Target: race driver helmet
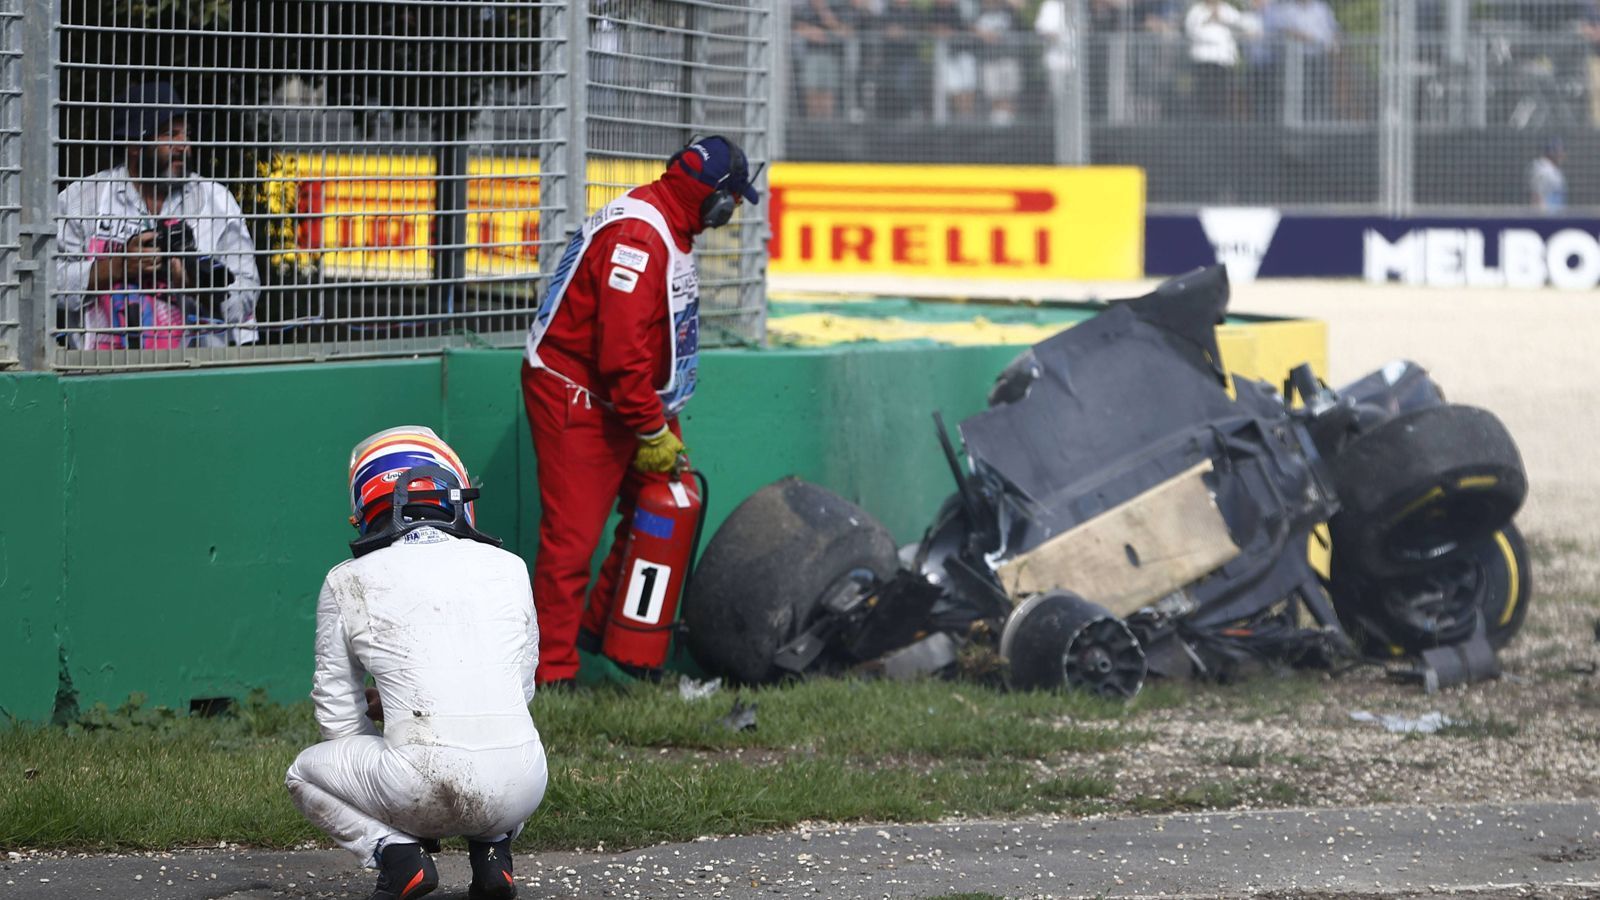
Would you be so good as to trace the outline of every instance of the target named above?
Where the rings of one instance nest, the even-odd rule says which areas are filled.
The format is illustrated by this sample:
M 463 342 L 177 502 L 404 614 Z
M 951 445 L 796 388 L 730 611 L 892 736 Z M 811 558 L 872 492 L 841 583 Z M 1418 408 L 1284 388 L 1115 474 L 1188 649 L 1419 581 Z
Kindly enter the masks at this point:
M 499 541 L 477 532 L 474 502 L 479 492 L 472 487 L 467 469 L 453 449 L 426 426 L 407 425 L 383 430 L 362 440 L 352 451 L 349 470 L 350 520 L 361 536 L 351 544 L 357 556 L 388 545 L 408 532 L 426 525 L 454 535 L 499 545 Z

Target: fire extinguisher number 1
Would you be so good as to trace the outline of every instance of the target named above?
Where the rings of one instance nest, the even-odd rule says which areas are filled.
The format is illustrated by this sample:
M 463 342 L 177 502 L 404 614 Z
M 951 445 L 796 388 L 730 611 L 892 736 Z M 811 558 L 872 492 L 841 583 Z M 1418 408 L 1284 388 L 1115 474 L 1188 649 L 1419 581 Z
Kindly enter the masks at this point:
M 661 617 L 672 572 L 671 567 L 642 559 L 636 559 L 633 564 L 622 612 L 627 619 L 647 624 L 658 624 Z

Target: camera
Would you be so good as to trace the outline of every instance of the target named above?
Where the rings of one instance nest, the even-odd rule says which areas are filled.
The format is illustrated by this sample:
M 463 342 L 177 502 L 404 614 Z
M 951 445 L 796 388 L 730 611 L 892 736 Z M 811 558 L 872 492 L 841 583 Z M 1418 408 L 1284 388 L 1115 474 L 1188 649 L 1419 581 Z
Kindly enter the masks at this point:
M 230 286 L 234 278 L 233 274 L 219 259 L 199 252 L 193 230 L 189 223 L 181 219 L 174 218 L 161 221 L 155 230 L 156 244 L 165 258 L 178 260 L 185 273 L 184 301 L 186 305 L 190 302 L 207 309 L 220 309 L 224 291 Z

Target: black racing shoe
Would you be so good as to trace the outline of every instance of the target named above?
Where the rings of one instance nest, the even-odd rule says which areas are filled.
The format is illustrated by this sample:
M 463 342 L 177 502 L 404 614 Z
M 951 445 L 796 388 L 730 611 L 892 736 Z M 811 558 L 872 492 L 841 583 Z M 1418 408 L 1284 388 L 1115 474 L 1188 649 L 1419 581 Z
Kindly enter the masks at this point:
M 415 900 L 433 891 L 440 883 L 433 859 L 419 844 L 392 844 L 384 847 L 379 855 L 379 874 L 375 890 L 369 900 Z
M 510 850 L 512 840 L 508 837 L 492 844 L 468 840 L 469 858 L 473 875 L 468 892 L 468 900 L 511 900 L 517 893 Z

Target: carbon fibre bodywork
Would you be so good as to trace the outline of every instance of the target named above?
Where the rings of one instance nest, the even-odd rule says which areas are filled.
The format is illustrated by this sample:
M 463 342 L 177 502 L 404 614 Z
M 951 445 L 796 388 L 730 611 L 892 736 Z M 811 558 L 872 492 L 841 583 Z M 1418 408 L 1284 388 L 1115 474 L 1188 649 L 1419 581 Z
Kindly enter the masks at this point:
M 1520 457 L 1500 421 L 1485 410 L 1449 404 L 1424 369 L 1396 362 L 1335 393 L 1301 364 L 1281 386 L 1227 374 L 1215 337 L 1230 295 L 1221 266 L 1172 279 L 1145 296 L 1120 302 L 1024 351 L 997 377 L 986 408 L 957 424 L 965 462 L 937 413 L 933 416 L 956 486 L 915 548 L 903 548 L 898 572 L 872 576 L 840 549 L 838 566 L 807 581 L 833 585 L 821 593 L 776 587 L 762 605 L 795 611 L 790 629 L 742 677 L 747 681 L 864 666 L 894 677 L 972 670 L 984 650 L 1013 687 L 1084 687 L 1108 696 L 1132 696 L 1146 676 L 1229 678 L 1260 665 L 1328 665 L 1380 644 L 1422 656 L 1440 684 L 1495 675 L 1494 651 L 1520 624 L 1516 576 L 1526 559 L 1495 550 L 1527 488 Z M 760 521 L 737 512 L 713 542 L 723 542 L 715 576 L 731 587 L 705 599 L 705 608 L 737 612 L 745 601 L 734 587 L 784 562 L 761 548 Z M 1326 524 L 1333 533 L 1334 582 L 1314 567 L 1309 552 Z M 701 664 L 723 672 L 742 650 L 702 639 Z M 795 560 L 828 568 L 807 540 L 786 532 Z M 1485 633 L 1485 609 L 1498 610 L 1503 628 Z M 1510 570 L 1510 598 L 1495 595 L 1503 570 Z M 881 524 L 857 525 L 862 537 L 882 533 Z

